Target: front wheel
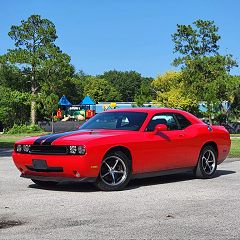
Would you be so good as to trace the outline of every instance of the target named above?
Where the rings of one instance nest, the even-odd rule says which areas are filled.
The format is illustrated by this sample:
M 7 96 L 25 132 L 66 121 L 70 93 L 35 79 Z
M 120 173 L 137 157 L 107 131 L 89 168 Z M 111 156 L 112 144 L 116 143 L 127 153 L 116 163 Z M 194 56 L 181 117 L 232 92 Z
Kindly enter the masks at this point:
M 217 154 L 215 149 L 211 146 L 205 146 L 201 151 L 199 156 L 198 163 L 197 167 L 196 168 L 195 174 L 197 178 L 204 178 L 204 179 L 213 177 L 214 173 L 215 174 L 217 167 Z
M 43 181 L 39 180 L 31 179 L 34 183 L 42 187 L 53 187 L 57 185 L 58 183 L 59 182 L 49 181 Z
M 131 164 L 130 160 L 124 153 L 120 151 L 115 151 L 117 152 L 111 152 L 105 156 L 105 157 L 102 162 L 100 171 L 99 175 L 95 184 L 98 189 L 105 191 L 111 191 L 122 190 L 128 183 L 130 179 L 131 175 Z

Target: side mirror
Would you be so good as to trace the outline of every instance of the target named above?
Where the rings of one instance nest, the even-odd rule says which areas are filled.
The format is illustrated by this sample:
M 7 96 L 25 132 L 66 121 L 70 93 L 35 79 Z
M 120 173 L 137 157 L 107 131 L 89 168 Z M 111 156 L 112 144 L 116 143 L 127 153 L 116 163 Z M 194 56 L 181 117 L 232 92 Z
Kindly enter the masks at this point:
M 167 131 L 167 125 L 163 124 L 157 124 L 155 127 L 155 133 L 162 131 Z

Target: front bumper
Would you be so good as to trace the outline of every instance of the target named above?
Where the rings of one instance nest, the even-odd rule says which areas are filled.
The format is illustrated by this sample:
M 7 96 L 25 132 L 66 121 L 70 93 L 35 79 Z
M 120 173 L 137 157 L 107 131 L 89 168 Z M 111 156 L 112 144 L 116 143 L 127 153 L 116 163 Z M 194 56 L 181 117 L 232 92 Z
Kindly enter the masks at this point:
M 79 182 L 86 181 L 92 181 L 97 178 L 101 164 L 101 161 L 90 158 L 87 154 L 82 156 L 78 155 L 44 155 L 28 154 L 24 154 L 13 152 L 13 160 L 16 166 L 21 173 L 21 177 L 45 181 L 56 181 L 60 182 L 65 181 L 75 181 Z M 38 169 L 34 168 L 34 163 L 33 165 L 34 160 L 43 160 L 47 163 L 47 167 L 44 169 Z

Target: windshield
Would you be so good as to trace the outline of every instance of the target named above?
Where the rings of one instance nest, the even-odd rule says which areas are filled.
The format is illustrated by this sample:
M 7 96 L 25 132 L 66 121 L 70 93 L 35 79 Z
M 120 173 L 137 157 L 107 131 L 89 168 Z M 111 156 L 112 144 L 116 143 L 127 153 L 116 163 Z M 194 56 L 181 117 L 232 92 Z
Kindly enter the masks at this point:
M 141 127 L 146 118 L 147 114 L 148 113 L 142 112 L 106 112 L 98 114 L 83 124 L 80 128 L 81 129 L 102 129 L 121 130 L 125 130 L 138 131 Z

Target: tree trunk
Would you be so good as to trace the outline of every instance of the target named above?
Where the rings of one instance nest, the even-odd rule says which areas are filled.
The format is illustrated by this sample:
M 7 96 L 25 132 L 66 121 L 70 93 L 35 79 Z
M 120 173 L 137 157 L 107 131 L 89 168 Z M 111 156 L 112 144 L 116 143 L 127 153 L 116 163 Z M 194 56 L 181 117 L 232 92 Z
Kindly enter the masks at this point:
M 35 93 L 32 93 L 33 99 L 31 101 L 31 124 L 34 125 L 36 124 L 36 106 Z
M 36 124 L 36 89 L 37 91 L 36 85 L 35 72 L 35 68 L 36 67 L 32 66 L 32 70 L 31 83 L 31 93 L 32 97 L 31 104 L 31 124 L 34 125 Z

